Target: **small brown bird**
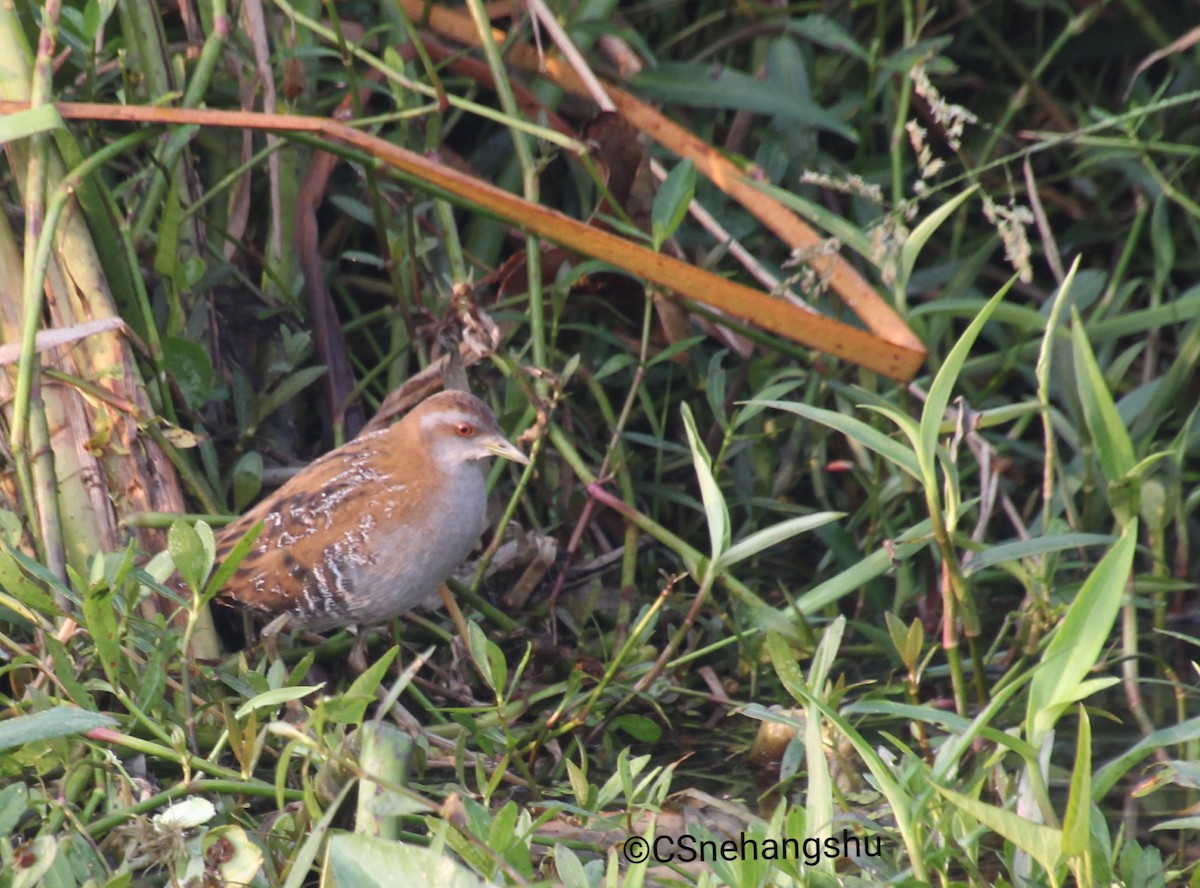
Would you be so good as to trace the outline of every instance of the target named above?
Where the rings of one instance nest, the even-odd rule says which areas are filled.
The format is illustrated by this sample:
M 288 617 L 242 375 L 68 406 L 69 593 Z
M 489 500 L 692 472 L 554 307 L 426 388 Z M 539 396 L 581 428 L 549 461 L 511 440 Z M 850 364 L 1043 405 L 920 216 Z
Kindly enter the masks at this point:
M 273 653 L 275 636 L 286 627 L 318 630 L 386 621 L 427 601 L 475 546 L 486 525 L 485 459 L 495 455 L 528 465 L 529 459 L 503 436 L 492 410 L 481 400 L 464 392 L 447 390 L 427 398 L 390 428 L 357 438 L 321 457 L 216 536 L 218 561 L 258 522 L 263 522 L 261 533 L 217 598 L 272 618 L 262 632 L 264 646 Z

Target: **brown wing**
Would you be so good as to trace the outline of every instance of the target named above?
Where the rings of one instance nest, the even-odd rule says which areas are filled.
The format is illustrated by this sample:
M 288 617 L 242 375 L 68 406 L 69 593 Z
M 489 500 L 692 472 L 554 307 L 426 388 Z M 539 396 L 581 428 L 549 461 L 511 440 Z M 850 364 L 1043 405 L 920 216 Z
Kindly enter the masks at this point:
M 217 538 L 217 560 L 223 560 L 238 541 L 260 520 L 264 525 L 254 544 L 220 594 L 221 599 L 270 615 L 293 613 L 299 623 L 315 626 L 346 624 L 345 598 L 353 593 L 353 577 L 364 568 L 369 569 L 382 554 L 373 538 L 377 516 L 388 516 L 399 520 L 421 500 L 433 474 L 405 429 L 396 427 L 359 438 L 317 460 L 249 512 L 221 531 Z

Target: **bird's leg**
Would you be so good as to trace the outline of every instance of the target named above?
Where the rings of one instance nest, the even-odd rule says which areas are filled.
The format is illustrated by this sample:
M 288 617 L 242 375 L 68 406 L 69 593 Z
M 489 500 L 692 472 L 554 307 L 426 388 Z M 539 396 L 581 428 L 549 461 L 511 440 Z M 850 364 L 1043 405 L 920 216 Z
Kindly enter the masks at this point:
M 367 643 L 367 634 L 365 626 L 360 625 L 347 628 L 356 636 L 348 657 L 348 664 L 355 674 L 360 675 L 366 671 L 367 667 L 366 653 Z
M 467 651 L 471 650 L 469 633 L 466 621 L 452 593 L 444 582 L 439 587 L 438 591 L 447 610 L 458 631 Z
M 290 613 L 283 613 L 270 621 L 261 631 L 260 638 L 264 651 L 270 660 L 280 660 L 277 644 L 278 634 L 286 628 L 290 621 Z

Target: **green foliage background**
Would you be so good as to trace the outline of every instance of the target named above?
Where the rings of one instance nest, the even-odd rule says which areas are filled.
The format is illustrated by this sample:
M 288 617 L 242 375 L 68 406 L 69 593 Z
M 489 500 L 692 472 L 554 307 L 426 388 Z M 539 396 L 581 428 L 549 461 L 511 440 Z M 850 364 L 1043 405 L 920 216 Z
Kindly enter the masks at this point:
M 645 65 L 626 86 L 747 167 L 824 230 L 897 307 L 930 353 L 924 374 L 905 387 L 762 335 L 745 356 L 697 328 L 668 345 L 652 302 L 633 284 L 591 285 L 606 270 L 580 262 L 499 294 L 489 275 L 529 243 L 511 229 L 349 156 L 335 166 L 318 215 L 324 263 L 364 417 L 429 360 L 472 305 L 499 324 L 499 348 L 467 374 L 514 434 L 529 429 L 537 472 L 498 467 L 492 481 L 502 523 L 574 548 L 571 565 L 607 564 L 550 606 L 548 585 L 517 610 L 502 601 L 517 575 L 477 576 L 461 591 L 472 635 L 461 643 L 435 614 L 405 624 L 399 653 L 377 640 L 367 674 L 344 675 L 345 634 L 271 665 L 255 650 L 200 662 L 182 654 L 200 626 L 212 537 L 176 526 L 169 546 L 197 587 L 174 623 L 141 608 L 144 553 L 72 550 L 56 565 L 32 500 L 43 475 L 5 485 L 6 552 L 0 557 L 0 886 L 225 882 L 387 884 L 392 879 L 588 886 L 676 879 L 686 884 L 1183 884 L 1196 882 L 1195 562 L 1200 207 L 1196 203 L 1200 83 L 1191 4 L 1171 2 L 606 2 L 551 5 L 592 66 L 617 77 L 601 38 L 620 38 Z M 33 140 L 0 117 L 9 160 L 0 177 L 6 217 L 21 231 L 41 145 L 97 167 L 84 179 L 91 238 L 121 315 L 146 345 L 138 364 L 154 416 L 138 423 L 171 457 L 190 505 L 211 519 L 246 508 L 281 463 L 312 458 L 353 430 L 354 415 L 329 402 L 291 238 L 316 141 L 234 137 L 231 132 L 40 120 Z M 442 71 L 444 88 L 496 112 L 444 109 L 395 80 L 367 81 L 368 59 L 423 83 L 430 69 L 400 49 L 421 27 L 388 2 L 277 3 L 263 5 L 271 74 L 297 113 L 328 115 L 356 85 L 372 130 L 413 150 L 453 157 L 487 179 L 585 218 L 598 199 L 587 173 L 539 131 L 518 151 L 511 111 L 476 81 Z M 237 108 L 254 83 L 255 5 L 185 4 L 195 21 L 120 0 L 63 5 L 46 100 Z M 810 838 L 850 831 L 884 838 L 881 858 L 720 862 L 701 869 L 622 863 L 620 840 L 667 829 L 684 812 L 693 831 Z M 827 314 L 849 315 L 753 218 L 698 175 L 693 194 L 758 261 Z M 691 172 L 680 167 L 653 213 L 689 261 L 745 277 L 726 249 L 680 212 Z M 36 45 L 46 5 L 17 1 L 2 19 L 9 43 Z M 785 730 L 782 759 L 760 770 L 748 756 L 757 730 Z M 540 84 L 538 97 L 576 126 L 595 111 Z M 6 412 L 7 427 L 37 429 L 37 398 Z M 19 276 L 4 288 L 17 317 L 29 298 Z M 531 41 L 529 17 L 502 25 Z M 67 613 L 83 631 L 53 635 Z

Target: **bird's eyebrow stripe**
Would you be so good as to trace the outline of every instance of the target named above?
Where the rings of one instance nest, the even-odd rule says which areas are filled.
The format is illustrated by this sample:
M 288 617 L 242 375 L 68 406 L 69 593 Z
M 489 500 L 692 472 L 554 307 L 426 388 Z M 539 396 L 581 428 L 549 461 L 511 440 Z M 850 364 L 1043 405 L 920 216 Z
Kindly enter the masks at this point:
M 422 417 L 420 423 L 422 429 L 424 430 L 435 423 L 441 424 L 449 422 L 456 423 L 463 422 L 474 425 L 478 422 L 478 418 L 470 414 L 460 411 L 437 411 Z

